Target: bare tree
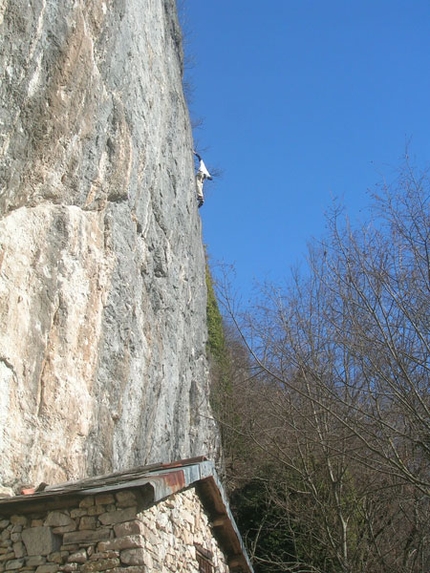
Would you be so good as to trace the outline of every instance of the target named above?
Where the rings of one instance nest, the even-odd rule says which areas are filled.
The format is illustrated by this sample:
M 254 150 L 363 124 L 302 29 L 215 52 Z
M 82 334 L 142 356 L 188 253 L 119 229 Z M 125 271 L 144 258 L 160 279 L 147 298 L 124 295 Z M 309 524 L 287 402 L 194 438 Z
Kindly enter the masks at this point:
M 283 515 L 282 528 L 294 550 L 281 557 L 266 551 L 256 559 L 267 568 L 276 563 L 279 571 L 393 572 L 418 573 L 430 567 L 429 533 L 430 445 L 430 185 L 426 173 L 418 177 L 407 164 L 393 187 L 386 187 L 374 198 L 372 222 L 354 230 L 337 209 L 329 217 L 329 237 L 310 249 L 307 273 L 296 273 L 285 288 L 266 286 L 261 293 L 258 304 L 240 320 L 240 332 L 253 360 L 248 378 L 242 376 L 240 396 L 248 395 L 248 403 L 238 402 L 239 419 L 253 419 L 253 423 L 235 429 L 264 453 L 265 468 L 270 467 L 264 482 L 271 493 L 271 501 Z M 239 325 L 238 315 L 230 311 L 230 317 Z

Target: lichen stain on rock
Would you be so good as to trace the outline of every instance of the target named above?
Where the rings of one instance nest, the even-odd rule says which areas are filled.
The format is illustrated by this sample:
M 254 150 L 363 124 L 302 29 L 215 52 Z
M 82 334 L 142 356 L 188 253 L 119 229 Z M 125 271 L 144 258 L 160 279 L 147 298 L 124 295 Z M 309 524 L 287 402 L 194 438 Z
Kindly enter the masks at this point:
M 82 15 L 78 13 L 65 41 L 51 56 L 49 70 L 45 75 L 46 84 L 42 87 L 38 94 L 29 99 L 24 120 L 24 127 L 32 141 L 33 155 L 27 169 L 23 174 L 23 185 L 33 190 L 28 199 L 32 204 L 48 199 L 80 205 L 85 199 L 84 195 L 87 181 L 82 179 L 82 172 L 86 143 L 93 142 L 98 128 L 96 123 L 100 115 L 97 109 L 108 97 L 103 86 L 94 60 L 93 45 Z M 96 164 L 97 154 L 101 151 L 94 147 L 91 158 Z M 91 172 L 84 175 L 91 180 Z

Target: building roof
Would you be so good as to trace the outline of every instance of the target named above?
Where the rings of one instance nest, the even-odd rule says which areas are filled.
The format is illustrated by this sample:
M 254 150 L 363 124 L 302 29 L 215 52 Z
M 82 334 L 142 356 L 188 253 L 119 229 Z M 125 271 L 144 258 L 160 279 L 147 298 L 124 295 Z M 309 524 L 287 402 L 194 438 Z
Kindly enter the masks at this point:
M 195 488 L 209 517 L 213 532 L 227 558 L 231 570 L 246 573 L 252 573 L 253 569 L 248 557 L 228 503 L 224 490 L 215 470 L 214 464 L 205 457 L 198 457 L 170 463 L 147 465 L 120 472 L 52 485 L 48 485 L 42 490 L 29 494 L 0 499 L 0 514 L 29 513 L 42 509 L 51 510 L 71 505 L 76 498 L 103 493 L 138 488 L 144 507 L 148 507 L 178 492 L 191 487 Z

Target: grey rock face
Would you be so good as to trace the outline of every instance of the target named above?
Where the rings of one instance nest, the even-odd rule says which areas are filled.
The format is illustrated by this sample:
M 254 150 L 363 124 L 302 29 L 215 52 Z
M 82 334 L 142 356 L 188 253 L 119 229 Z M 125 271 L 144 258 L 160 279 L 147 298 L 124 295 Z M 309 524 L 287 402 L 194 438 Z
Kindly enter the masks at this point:
M 17 481 L 51 483 L 142 464 L 203 454 L 215 455 L 218 440 L 208 401 L 208 371 L 205 353 L 206 331 L 206 296 L 201 225 L 196 205 L 190 124 L 182 89 L 182 47 L 174 0 L 0 0 L 0 316 L 0 482 L 9 485 Z

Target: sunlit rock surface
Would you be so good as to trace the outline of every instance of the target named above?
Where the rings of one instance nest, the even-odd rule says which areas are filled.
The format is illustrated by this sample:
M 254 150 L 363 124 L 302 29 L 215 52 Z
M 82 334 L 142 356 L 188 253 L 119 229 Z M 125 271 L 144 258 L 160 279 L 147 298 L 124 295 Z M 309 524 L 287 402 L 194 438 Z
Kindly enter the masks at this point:
M 206 296 L 201 225 L 195 199 L 191 128 L 182 89 L 182 45 L 174 0 L 0 0 L 0 371 L 0 484 L 43 481 L 51 483 L 142 464 L 203 454 L 216 455 L 218 434 L 211 420 L 206 356 Z

